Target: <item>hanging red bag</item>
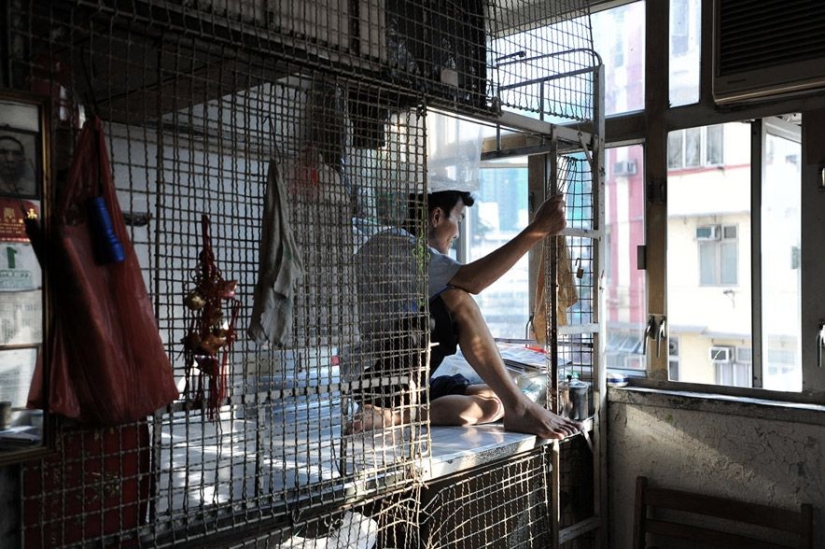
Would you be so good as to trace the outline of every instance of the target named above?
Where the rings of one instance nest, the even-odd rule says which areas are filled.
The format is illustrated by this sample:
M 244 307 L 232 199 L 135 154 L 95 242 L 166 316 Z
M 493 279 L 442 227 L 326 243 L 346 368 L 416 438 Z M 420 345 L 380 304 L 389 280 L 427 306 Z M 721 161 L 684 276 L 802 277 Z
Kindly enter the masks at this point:
M 53 283 L 55 299 L 55 328 L 51 342 L 48 410 L 89 424 L 112 425 L 129 423 L 143 418 L 176 399 L 179 395 L 136 256 L 127 231 L 116 195 L 101 120 L 95 117 L 86 122 L 79 136 L 65 188 L 55 210 L 54 237 L 49 248 L 52 259 L 48 262 L 49 278 Z M 30 402 L 42 402 L 41 380 L 34 380 Z

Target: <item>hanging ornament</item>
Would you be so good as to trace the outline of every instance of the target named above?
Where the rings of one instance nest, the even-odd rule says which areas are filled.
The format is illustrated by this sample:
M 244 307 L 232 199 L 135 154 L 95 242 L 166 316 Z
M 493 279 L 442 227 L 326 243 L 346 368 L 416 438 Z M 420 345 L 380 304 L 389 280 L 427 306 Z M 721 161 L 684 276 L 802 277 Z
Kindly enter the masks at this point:
M 209 231 L 210 223 L 208 216 L 203 213 L 201 223 L 203 242 L 194 276 L 194 288 L 183 298 L 190 317 L 190 327 L 186 336 L 181 340 L 184 350 L 186 377 L 185 396 L 201 406 L 205 403 L 209 420 L 215 420 L 219 409 L 226 397 L 228 376 L 227 368 L 232 346 L 236 338 L 234 326 L 238 315 L 240 303 L 234 298 L 237 287 L 237 280 L 224 280 L 216 264 Z M 228 317 L 225 312 L 225 308 L 229 311 Z

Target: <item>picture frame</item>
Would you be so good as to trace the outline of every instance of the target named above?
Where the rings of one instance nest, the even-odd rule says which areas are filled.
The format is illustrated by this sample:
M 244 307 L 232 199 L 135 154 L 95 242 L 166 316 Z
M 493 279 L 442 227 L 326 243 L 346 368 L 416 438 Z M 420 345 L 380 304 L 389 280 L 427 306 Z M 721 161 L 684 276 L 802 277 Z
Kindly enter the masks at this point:
M 48 315 L 48 277 L 26 229 L 26 219 L 37 219 L 37 223 L 45 232 L 50 205 L 51 179 L 50 157 L 51 145 L 50 97 L 4 89 L 0 94 L 0 322 L 4 331 L 0 335 L 0 466 L 41 457 L 53 451 L 53 421 L 47 410 L 38 409 L 39 403 L 29 403 L 32 386 L 42 387 L 43 402 L 48 402 Z
M 43 186 L 44 147 L 43 142 L 47 135 L 42 123 L 42 113 L 44 106 L 37 102 L 26 101 L 16 94 L 11 96 L 4 92 L 0 97 L 0 196 L 28 198 L 41 198 Z

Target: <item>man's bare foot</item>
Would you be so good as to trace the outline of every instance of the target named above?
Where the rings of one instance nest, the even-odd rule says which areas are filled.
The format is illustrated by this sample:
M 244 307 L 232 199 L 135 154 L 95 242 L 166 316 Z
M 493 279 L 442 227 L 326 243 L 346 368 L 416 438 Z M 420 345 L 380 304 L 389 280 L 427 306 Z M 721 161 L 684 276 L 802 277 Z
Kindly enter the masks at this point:
M 503 423 L 506 430 L 536 435 L 540 438 L 560 440 L 580 432 L 583 427 L 581 423 L 563 418 L 545 409 L 534 402 L 530 402 L 524 409 L 514 409 L 505 411 Z
M 362 408 L 359 412 L 355 414 L 349 424 L 344 427 L 344 434 L 352 434 L 386 428 L 399 424 L 401 419 L 400 413 L 388 408 L 382 408 L 366 404 Z

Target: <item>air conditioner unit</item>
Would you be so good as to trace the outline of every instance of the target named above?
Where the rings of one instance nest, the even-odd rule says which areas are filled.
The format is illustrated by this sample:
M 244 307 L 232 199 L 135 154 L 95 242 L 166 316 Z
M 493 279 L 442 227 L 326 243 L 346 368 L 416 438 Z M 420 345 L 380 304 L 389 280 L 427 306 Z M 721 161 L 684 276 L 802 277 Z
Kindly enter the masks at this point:
M 716 103 L 722 105 L 769 99 L 825 88 L 825 2 L 806 0 L 786 0 L 782 2 L 766 2 L 762 0 L 714 0 L 713 94 Z
M 637 172 L 636 162 L 631 160 L 632 161 L 625 161 L 615 162 L 612 167 L 612 172 L 614 176 L 622 176 L 635 175 Z
M 734 349 L 733 347 L 719 346 L 711 346 L 709 352 L 709 357 L 712 362 L 717 363 L 728 363 L 732 361 Z
M 722 232 L 720 225 L 709 225 L 707 226 L 701 226 L 696 228 L 696 239 L 700 241 L 711 241 L 720 240 Z

